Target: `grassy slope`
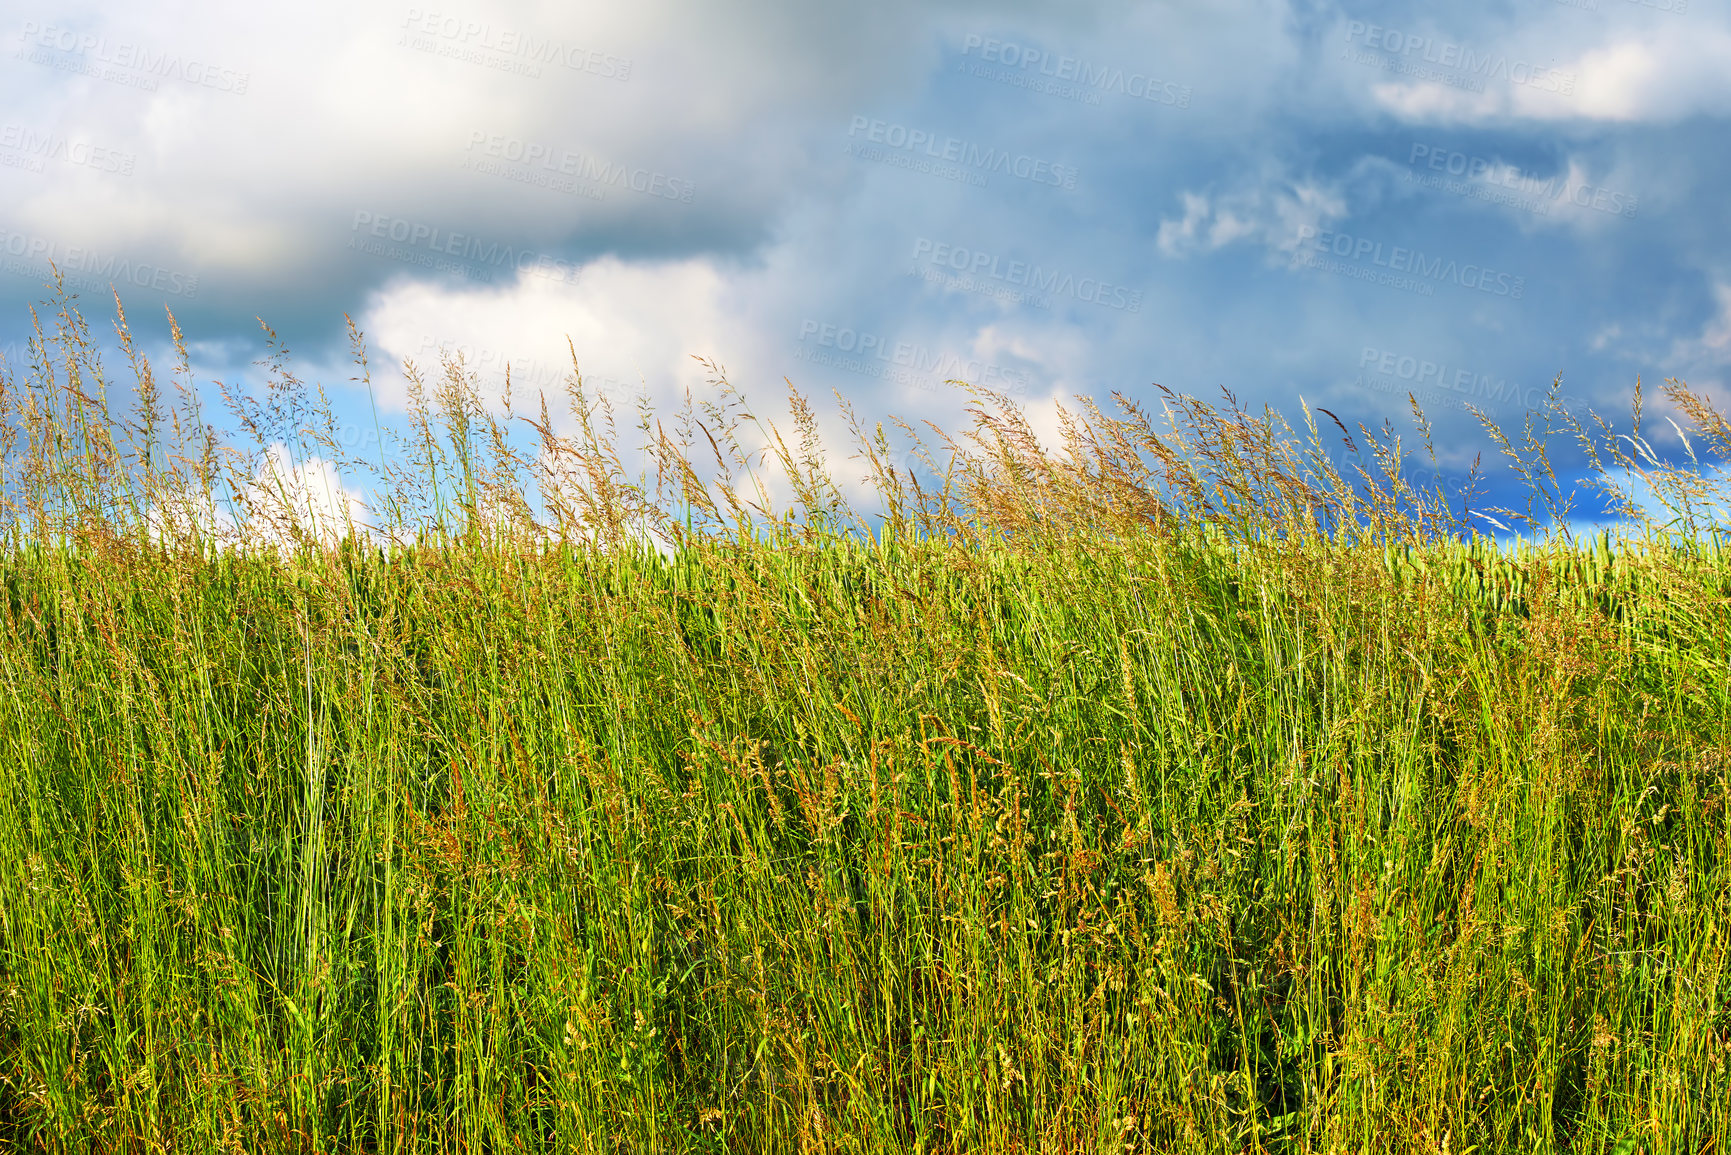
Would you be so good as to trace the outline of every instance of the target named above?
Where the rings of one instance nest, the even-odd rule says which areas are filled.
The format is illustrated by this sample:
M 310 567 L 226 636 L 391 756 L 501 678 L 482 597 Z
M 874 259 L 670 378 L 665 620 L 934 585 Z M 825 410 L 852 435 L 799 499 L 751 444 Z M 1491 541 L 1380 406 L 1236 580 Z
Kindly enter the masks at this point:
M 1486 580 L 1459 551 L 1399 559 L 1345 546 L 1260 554 L 1152 535 L 1122 543 L 1043 549 L 702 544 L 675 559 L 482 548 L 219 560 L 29 548 L 6 563 L 0 642 L 0 1142 L 52 1150 L 607 1150 L 1429 1150 L 1575 1150 L 1705 1150 L 1731 1132 L 1731 870 L 1725 806 L 1731 794 L 1731 564 L 1637 554 L 1525 560 Z

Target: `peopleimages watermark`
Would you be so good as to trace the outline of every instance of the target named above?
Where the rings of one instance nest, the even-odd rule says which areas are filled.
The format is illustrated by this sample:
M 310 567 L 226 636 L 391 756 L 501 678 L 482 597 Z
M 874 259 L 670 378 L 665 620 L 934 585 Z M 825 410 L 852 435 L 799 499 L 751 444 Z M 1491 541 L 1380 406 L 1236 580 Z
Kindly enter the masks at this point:
M 1549 386 L 1542 389 L 1467 368 L 1453 367 L 1444 361 L 1427 359 L 1366 345 L 1361 351 L 1356 386 L 1386 393 L 1412 393 L 1420 403 L 1463 410 L 1480 401 L 1493 405 L 1516 404 L 1527 410 L 1539 410 L 1546 407 L 1550 393 Z M 1585 413 L 1587 406 L 1583 399 L 1559 393 L 1555 404 L 1566 411 Z
M 1347 23 L 1347 46 L 1341 58 L 1417 79 L 1431 81 L 1476 92 L 1484 92 L 1487 81 L 1498 79 L 1561 95 L 1574 95 L 1577 78 L 1575 73 L 1540 67 L 1523 60 L 1510 61 L 1508 56 L 1495 50 L 1481 50 L 1465 44 L 1355 20 Z M 1361 42 L 1365 51 L 1354 48 Z
M 695 186 L 692 181 L 655 170 L 616 163 L 548 144 L 476 130 L 472 132 L 462 168 L 572 195 L 602 201 L 608 187 L 686 204 L 693 202 Z
M 1114 93 L 1137 100 L 1188 109 L 1193 89 L 1177 82 L 1159 79 L 1150 74 L 1109 66 L 971 34 L 965 37 L 959 73 L 1092 105 L 1102 104 L 1102 93 Z
M 1009 395 L 1026 396 L 1032 379 L 1025 370 L 993 364 L 976 359 L 964 359 L 953 353 L 935 352 L 923 345 L 899 341 L 848 326 L 808 319 L 804 320 L 793 356 L 801 361 L 877 378 L 935 393 L 944 381 L 961 380 Z
M 410 8 L 402 24 L 399 46 L 504 72 L 538 78 L 542 76 L 544 66 L 621 81 L 630 79 L 632 60 L 602 51 L 571 45 L 560 39 L 434 11 Z
M 1668 14 L 1682 15 L 1687 13 L 1689 0 L 1627 0 L 1628 4 L 1657 10 Z M 1600 0 L 1552 0 L 1556 4 L 1596 13 L 1600 11 Z
M 111 286 L 143 288 L 191 299 L 197 296 L 198 275 L 93 250 L 83 246 L 61 246 L 57 240 L 0 228 L 0 271 L 51 280 L 57 267 L 68 288 L 106 292 Z
M 1077 168 L 1026 154 L 1018 154 L 900 124 L 854 115 L 849 128 L 849 137 L 859 141 L 846 146 L 843 153 L 984 188 L 994 173 L 1070 190 L 1076 188 Z
M 1026 306 L 1049 311 L 1053 305 L 1050 297 L 1027 288 L 1021 288 L 975 276 L 967 272 L 952 273 L 940 265 L 931 264 L 921 265 L 917 259 L 909 271 L 909 275 L 944 290 L 975 293 L 1005 304 Z
M 1295 264 L 1432 296 L 1435 283 L 1451 283 L 1493 295 L 1519 299 L 1523 296 L 1525 278 L 1479 264 L 1458 262 L 1452 258 L 1426 255 L 1423 251 L 1399 246 L 1384 246 L 1383 242 L 1307 225 L 1300 228 Z
M 22 25 L 16 59 L 154 92 L 163 78 L 217 91 L 245 95 L 250 81 L 250 73 L 123 41 L 111 42 L 107 37 L 27 20 Z
M 1639 199 L 1634 195 L 1585 182 L 1571 181 L 1566 174 L 1543 179 L 1506 164 L 1437 146 L 1413 142 L 1407 163 L 1412 168 L 1430 170 L 1422 173 L 1409 171 L 1406 175 L 1408 183 L 1512 207 L 1547 216 L 1552 205 L 1560 202 L 1628 218 L 1635 218 Z
M 525 248 L 487 241 L 470 233 L 447 230 L 428 223 L 366 210 L 356 210 L 347 248 L 377 256 L 493 284 L 495 271 L 506 270 L 563 283 L 576 283 L 581 269 L 574 263 Z
M 21 168 L 42 173 L 48 160 L 123 176 L 132 176 L 136 161 L 135 154 L 47 130 L 36 129 L 17 123 L 0 124 L 0 166 Z
M 1132 313 L 1139 313 L 1143 292 L 1092 277 L 1079 278 L 1070 273 L 1014 260 L 1005 260 L 996 254 L 921 237 L 915 240 L 912 273 L 931 283 L 965 291 L 978 292 L 1002 300 L 1050 309 L 1052 297 L 1067 297 L 1080 302 Z

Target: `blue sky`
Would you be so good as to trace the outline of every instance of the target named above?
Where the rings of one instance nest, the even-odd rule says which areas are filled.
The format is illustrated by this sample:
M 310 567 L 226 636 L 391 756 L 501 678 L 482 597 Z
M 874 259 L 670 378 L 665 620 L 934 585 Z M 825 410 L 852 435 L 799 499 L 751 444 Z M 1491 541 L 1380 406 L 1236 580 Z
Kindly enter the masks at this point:
M 1626 425 L 1636 375 L 1647 383 L 1649 443 L 1663 456 L 1681 451 L 1656 387 L 1675 376 L 1723 405 L 1730 344 L 1731 12 L 1700 0 L 1526 0 L 1470 5 L 1263 0 L 1031 3 L 594 3 L 306 4 L 292 14 L 192 2 L 72 5 L 9 0 L 0 19 L 0 347 L 16 363 L 52 257 L 77 279 L 88 315 L 104 318 L 110 280 L 159 360 L 170 307 L 190 339 L 201 379 L 259 384 L 260 316 L 283 337 L 301 374 L 324 384 L 357 439 L 374 427 L 367 396 L 351 386 L 344 313 L 366 331 L 386 419 L 405 404 L 399 363 L 459 347 L 489 383 L 509 359 L 518 388 L 557 390 L 574 346 L 586 376 L 620 400 L 643 387 L 661 408 L 708 389 L 694 354 L 716 359 L 755 406 L 776 415 L 785 377 L 822 403 L 831 448 L 852 452 L 827 397 L 839 391 L 861 415 L 962 424 L 963 401 L 940 381 L 961 376 L 1017 397 L 1038 429 L 1055 432 L 1054 401 L 1117 391 L 1154 404 L 1157 383 L 1212 400 L 1226 386 L 1250 409 L 1267 403 L 1298 423 L 1300 396 L 1355 423 L 1410 431 L 1409 390 L 1429 413 L 1445 478 L 1496 452 L 1465 402 L 1514 427 L 1560 372 L 1565 397 Z

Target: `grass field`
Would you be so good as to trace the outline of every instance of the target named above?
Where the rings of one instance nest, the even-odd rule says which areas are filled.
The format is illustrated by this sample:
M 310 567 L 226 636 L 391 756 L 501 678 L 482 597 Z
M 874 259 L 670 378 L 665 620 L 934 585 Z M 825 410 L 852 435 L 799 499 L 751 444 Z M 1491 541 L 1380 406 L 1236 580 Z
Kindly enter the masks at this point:
M 1347 479 L 1273 420 L 1173 397 L 1177 431 L 1089 410 L 1067 454 L 1042 454 L 1013 415 L 981 408 L 975 443 L 938 490 L 891 471 L 882 431 L 861 441 L 886 517 L 854 518 L 820 466 L 813 421 L 795 398 L 796 451 L 769 437 L 788 502 L 750 509 L 738 478 L 751 419 L 712 406 L 651 446 L 670 491 L 624 473 L 603 427 L 559 439 L 541 412 L 537 451 L 518 455 L 451 366 L 394 464 L 388 531 L 321 545 L 257 480 L 266 447 L 330 426 L 316 396 L 282 369 L 262 402 L 231 398 L 234 423 L 257 447 L 232 459 L 186 391 L 171 405 L 138 359 L 132 412 L 110 415 L 90 335 L 70 308 L 56 317 L 28 379 L 6 379 L 7 532 L 0 628 L 0 1145 L 24 1151 L 1418 1151 L 1723 1152 L 1731 1131 L 1731 552 L 1699 528 L 1699 488 L 1685 472 L 1649 471 L 1681 520 L 1578 543 L 1553 534 L 1504 550 L 1465 531 L 1459 500 L 1404 489 L 1397 469 Z M 1542 442 L 1503 442 L 1547 506 L 1559 498 Z M 1696 445 L 1731 450 L 1724 421 L 1674 386 Z M 1576 431 L 1611 471 L 1631 460 L 1605 426 Z M 713 454 L 725 482 L 700 478 L 692 443 Z M 1360 430 L 1353 449 L 1372 462 L 1391 445 Z

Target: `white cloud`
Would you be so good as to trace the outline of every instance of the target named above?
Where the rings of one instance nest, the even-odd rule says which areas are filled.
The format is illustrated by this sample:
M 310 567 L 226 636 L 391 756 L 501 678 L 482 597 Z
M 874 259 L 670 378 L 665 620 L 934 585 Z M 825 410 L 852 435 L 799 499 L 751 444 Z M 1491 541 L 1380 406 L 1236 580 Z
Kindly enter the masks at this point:
M 1157 248 L 1166 257 L 1177 258 L 1213 251 L 1243 240 L 1261 243 L 1275 253 L 1292 253 L 1298 248 L 1301 228 L 1319 229 L 1346 215 L 1347 206 L 1339 189 L 1312 179 L 1296 180 L 1279 171 L 1265 171 L 1260 184 L 1219 195 L 1190 192 L 1183 193 L 1184 214 L 1178 218 L 1162 218 L 1157 235 Z
M 363 493 L 347 485 L 336 466 L 319 456 L 307 456 L 297 461 L 294 448 L 279 441 L 264 448 L 250 477 L 240 482 L 232 507 L 229 501 L 213 502 L 197 488 L 173 496 L 165 495 L 148 513 L 148 527 L 154 538 L 184 537 L 193 533 L 248 550 L 262 548 L 291 553 L 301 539 L 329 548 L 353 531 L 365 539 L 377 528 L 370 520 L 370 509 Z
M 748 248 L 762 239 L 788 201 L 831 180 L 841 149 L 813 164 L 811 141 L 917 87 L 937 61 L 939 17 L 988 10 L 982 0 L 819 6 L 764 0 L 719 7 L 701 0 L 551 5 L 533 0 L 474 0 L 469 4 L 367 6 L 312 0 L 288 19 L 276 10 L 147 0 L 133 6 L 57 5 L 37 19 L 0 27 L 1 47 L 155 82 L 154 90 L 77 76 L 46 63 L 18 62 L 7 69 L 0 96 L 49 127 L 88 125 L 93 139 L 125 143 L 139 158 L 129 179 L 109 179 L 66 165 L 0 185 L 12 224 L 60 243 L 129 252 L 246 287 L 354 276 L 343 246 L 357 210 L 461 229 L 504 242 L 597 251 L 623 245 L 666 252 Z M 511 176 L 555 177 L 567 152 L 691 183 L 690 203 L 610 185 L 601 198 L 557 193 L 461 165 L 514 142 L 547 150 L 551 164 L 506 164 Z M 244 93 L 188 82 L 186 61 L 213 62 L 244 81 Z M 182 67 L 124 68 L 111 62 L 140 48 Z M 512 72 L 526 63 L 541 69 L 538 78 Z M 1074 8 L 1082 20 L 1101 0 Z
M 22 61 L 0 74 L 0 94 L 21 119 L 135 150 L 138 169 L 124 180 L 70 165 L 0 170 L 1 225 L 205 275 L 188 334 L 214 343 L 257 311 L 294 338 L 297 366 L 349 308 L 372 340 L 383 409 L 402 410 L 403 380 L 378 362 L 412 357 L 434 371 L 440 344 L 463 347 L 491 390 L 510 359 L 520 413 L 535 387 L 557 396 L 574 344 L 586 377 L 623 411 L 641 382 L 662 414 L 706 379 L 691 354 L 717 356 L 758 402 L 779 402 L 781 374 L 821 400 L 830 385 L 863 399 L 861 414 L 902 413 L 956 428 L 962 405 L 949 391 L 796 358 L 803 323 L 843 326 L 945 356 L 1027 371 L 1031 412 L 1055 396 L 1164 382 L 1193 391 L 1227 380 L 1252 402 L 1314 387 L 1361 342 L 1464 340 L 1496 348 L 1584 339 L 1616 315 L 1657 359 L 1672 344 L 1678 307 L 1610 300 L 1658 278 L 1609 281 L 1637 265 L 1669 269 L 1672 223 L 1700 219 L 1699 200 L 1666 218 L 1667 188 L 1708 196 L 1711 157 L 1666 138 L 1658 158 L 1616 125 L 1728 108 L 1724 20 L 1700 8 L 1685 19 L 1615 0 L 1594 16 L 1541 1 L 1515 12 L 1436 11 L 1455 34 L 1579 75 L 1573 97 L 1502 82 L 1482 96 L 1331 59 L 1341 46 L 1311 39 L 1324 14 L 1286 0 L 1155 0 L 1137 5 L 948 0 L 814 6 L 789 0 L 653 0 L 639 5 L 463 0 L 451 13 L 489 26 L 481 38 L 532 33 L 632 63 L 624 83 L 570 68 L 532 79 L 401 44 L 410 7 L 356 8 L 315 0 L 290 19 L 268 9 L 221 9 L 209 0 L 145 0 L 135 7 L 51 5 L 82 31 L 247 71 L 245 96 L 166 81 L 149 93 Z M 1244 246 L 1278 257 L 1304 232 L 1374 208 L 1351 152 L 1420 138 L 1466 150 L 1562 148 L 1570 181 L 1642 192 L 1640 225 L 1591 208 L 1558 206 L 1546 217 L 1414 193 L 1384 236 L 1431 235 L 1439 222 L 1477 255 L 1509 251 L 1507 230 L 1630 228 L 1552 262 L 1531 247 L 1509 261 L 1534 272 L 1525 304 L 1442 293 L 1431 303 L 1348 284 L 1269 276 L 1232 283 L 1242 261 L 1148 264 L 1151 253 L 1189 259 Z M 994 178 L 986 189 L 841 157 L 853 114 L 900 118 L 988 145 L 1035 149 L 1082 170 L 1077 189 L 1062 193 Z M 1092 311 L 1061 299 L 1047 312 L 908 279 L 906 261 L 917 235 L 1129 287 L 1144 298 L 1139 313 Z M 560 256 L 583 270 L 574 284 L 512 280 L 477 287 L 346 249 L 358 211 Z M 690 205 L 609 187 L 601 200 L 555 193 L 459 167 L 476 133 L 644 166 L 694 182 Z M 964 36 L 981 34 L 1194 88 L 1183 109 L 1107 91 L 1100 105 L 958 72 Z M 1704 365 L 1725 363 L 1723 320 L 1678 345 Z M 1495 133 L 1390 133 L 1390 114 L 1404 121 L 1491 126 Z M 222 372 L 252 357 L 243 326 Z M 1722 124 L 1675 134 L 1710 146 Z M 466 34 L 431 36 L 432 48 L 464 49 Z M 0 51 L 10 52 L 17 23 L 0 24 Z
M 1731 110 L 1731 33 L 1722 24 L 1642 12 L 1595 31 L 1557 19 L 1528 22 L 1511 35 L 1471 47 L 1492 66 L 1474 72 L 1442 63 L 1445 38 L 1436 37 L 1436 52 L 1411 58 L 1456 82 L 1435 78 L 1393 80 L 1369 86 L 1374 104 L 1404 120 L 1445 124 L 1490 124 L 1514 121 L 1555 122 L 1669 123 L 1694 115 L 1722 115 Z M 1348 77 L 1362 65 L 1348 63 L 1343 66 Z
M 358 322 L 371 341 L 395 362 L 411 358 L 430 380 L 438 376 L 440 347 L 469 352 L 468 363 L 485 372 L 484 384 L 502 387 L 505 364 L 511 361 L 515 411 L 532 413 L 536 402 L 527 390 L 546 388 L 552 408 L 562 408 L 563 379 L 572 367 L 572 351 L 584 375 L 617 386 L 606 390 L 617 408 L 627 386 L 641 383 L 663 402 L 703 385 L 705 372 L 692 356 L 727 358 L 748 336 L 730 290 L 731 274 L 709 258 L 631 263 L 605 256 L 582 267 L 574 284 L 526 276 L 500 288 L 447 286 L 404 278 L 379 291 Z M 402 411 L 407 405 L 406 381 L 395 374 L 383 380 L 378 400 L 387 410 Z
M 876 497 L 863 482 L 870 468 L 827 386 L 842 389 L 868 433 L 881 420 L 899 445 L 890 417 L 907 418 L 938 446 L 922 423 L 929 419 L 953 435 L 967 425 L 968 394 L 938 383 L 946 374 L 961 377 L 1025 406 L 1042 440 L 1055 447 L 1059 438 L 1047 395 L 1084 390 L 1095 355 L 1086 333 L 1063 321 L 1045 319 L 1036 324 L 938 324 L 920 331 L 883 335 L 937 362 L 929 369 L 909 370 L 930 388 L 900 387 L 901 377 L 861 375 L 816 362 L 790 363 L 805 318 L 847 315 L 844 308 L 811 300 L 797 271 L 814 262 L 802 245 L 771 248 L 761 266 L 743 269 L 708 258 L 629 263 L 609 256 L 586 264 L 570 284 L 525 277 L 502 287 L 446 286 L 404 279 L 378 292 L 357 321 L 375 352 L 373 378 L 381 410 L 401 414 L 409 403 L 406 380 L 383 365 L 412 358 L 430 387 L 438 377 L 440 347 L 465 357 L 498 414 L 505 363 L 510 361 L 516 414 L 539 417 L 535 388 L 545 389 L 556 432 L 569 437 L 577 426 L 567 407 L 563 381 L 576 354 L 591 402 L 604 395 L 618 417 L 613 433 L 628 478 L 653 467 L 640 449 L 635 397 L 640 392 L 671 437 L 687 392 L 698 405 L 722 400 L 696 356 L 720 361 L 762 424 L 738 427 L 739 442 L 775 504 L 794 497 L 769 446 L 771 424 L 794 453 L 800 450 L 781 378 L 785 372 L 812 405 L 831 476 L 849 503 L 865 511 L 877 508 Z M 702 477 L 725 476 L 750 497 L 756 491 L 739 470 L 717 471 L 707 440 L 698 433 L 693 457 Z M 901 469 L 911 464 L 904 451 L 896 460 Z
M 1653 122 L 1671 121 L 1698 114 L 1723 114 L 1731 109 L 1731 33 L 1706 21 L 1671 20 L 1644 34 L 1589 49 L 1570 65 L 1582 75 L 1579 115 L 1600 120 Z
M 348 487 L 334 465 L 315 455 L 297 462 L 288 446 L 278 443 L 271 445 L 258 466 L 244 496 L 244 506 L 252 512 L 247 525 L 251 542 L 285 548 L 292 547 L 297 533 L 328 545 L 342 538 L 352 526 L 358 533 L 367 531 L 369 508 L 361 493 Z

